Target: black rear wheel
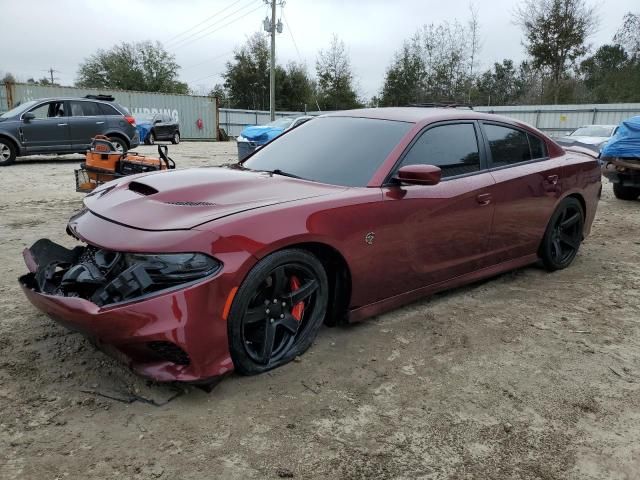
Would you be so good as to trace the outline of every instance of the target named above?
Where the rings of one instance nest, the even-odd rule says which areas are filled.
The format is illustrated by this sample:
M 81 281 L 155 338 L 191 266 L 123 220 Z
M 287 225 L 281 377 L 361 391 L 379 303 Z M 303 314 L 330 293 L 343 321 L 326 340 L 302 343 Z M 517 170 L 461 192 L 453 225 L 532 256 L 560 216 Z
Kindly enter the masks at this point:
M 16 149 L 12 142 L 4 139 L 0 138 L 0 166 L 6 166 L 10 165 L 14 163 L 17 155 Z
M 550 219 L 549 223 L 541 244 L 539 253 L 545 267 L 550 271 L 554 271 L 568 267 L 574 259 L 577 253 L 583 238 L 584 218 L 584 212 L 581 204 L 575 197 L 568 197 L 562 201 Z
M 228 320 L 228 330 L 231 355 L 237 371 L 244 374 L 257 374 L 288 362 L 308 349 L 314 340 L 326 314 L 328 301 L 328 280 L 323 266 L 315 256 L 303 250 L 291 249 L 277 252 L 263 259 L 251 270 L 235 296 Z
M 126 142 L 122 138 L 113 136 L 114 137 L 109 137 L 109 141 L 113 143 L 118 153 L 125 153 L 128 151 L 128 147 Z
M 634 187 L 624 186 L 619 183 L 613 183 L 613 189 L 615 197 L 622 200 L 627 200 L 632 201 L 637 199 L 640 195 L 640 188 Z
M 173 136 L 171 140 L 172 144 L 179 144 L 180 142 L 180 136 L 179 132 L 174 132 Z

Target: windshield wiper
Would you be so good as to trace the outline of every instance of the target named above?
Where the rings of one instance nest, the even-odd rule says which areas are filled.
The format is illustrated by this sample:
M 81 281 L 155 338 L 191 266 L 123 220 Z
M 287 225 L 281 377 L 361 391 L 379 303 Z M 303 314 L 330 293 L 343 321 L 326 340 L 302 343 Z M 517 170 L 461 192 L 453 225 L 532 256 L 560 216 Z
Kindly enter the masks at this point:
M 303 179 L 307 180 L 305 178 L 279 169 L 275 169 L 271 171 L 266 171 L 269 173 L 299 179 Z

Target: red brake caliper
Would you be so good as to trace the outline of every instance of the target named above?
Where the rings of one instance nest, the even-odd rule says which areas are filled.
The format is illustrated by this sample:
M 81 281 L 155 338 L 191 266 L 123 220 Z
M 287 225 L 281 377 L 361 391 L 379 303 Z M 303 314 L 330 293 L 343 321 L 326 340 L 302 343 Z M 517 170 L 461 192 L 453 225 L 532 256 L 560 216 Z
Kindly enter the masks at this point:
M 304 302 L 302 301 L 293 306 L 291 312 L 292 316 L 298 321 L 300 322 L 302 318 L 304 311 Z M 292 293 L 300 288 L 300 282 L 298 278 L 293 274 L 290 279 L 290 285 Z

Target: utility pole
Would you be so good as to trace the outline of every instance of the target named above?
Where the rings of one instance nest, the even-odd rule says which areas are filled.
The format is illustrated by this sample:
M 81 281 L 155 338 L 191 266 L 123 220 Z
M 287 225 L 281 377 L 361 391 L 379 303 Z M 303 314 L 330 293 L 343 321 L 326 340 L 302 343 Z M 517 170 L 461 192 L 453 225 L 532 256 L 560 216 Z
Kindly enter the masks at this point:
M 271 18 L 266 18 L 264 22 L 264 29 L 270 33 L 271 39 L 270 71 L 270 116 L 271 120 L 275 120 L 275 69 L 276 63 L 275 58 L 276 54 L 275 43 L 276 32 L 281 34 L 283 29 L 281 20 L 276 21 L 276 7 L 279 3 L 282 7 L 284 4 L 284 0 L 265 0 L 265 3 L 270 4 L 271 10 Z
M 55 83 L 54 82 L 54 71 L 53 67 L 50 67 L 49 71 L 51 78 L 51 84 Z
M 271 121 L 275 120 L 275 55 L 276 49 L 275 51 L 276 20 L 275 21 L 276 13 L 276 0 L 271 0 L 271 8 L 272 12 L 270 29 L 271 37 L 271 47 L 270 70 L 270 117 Z

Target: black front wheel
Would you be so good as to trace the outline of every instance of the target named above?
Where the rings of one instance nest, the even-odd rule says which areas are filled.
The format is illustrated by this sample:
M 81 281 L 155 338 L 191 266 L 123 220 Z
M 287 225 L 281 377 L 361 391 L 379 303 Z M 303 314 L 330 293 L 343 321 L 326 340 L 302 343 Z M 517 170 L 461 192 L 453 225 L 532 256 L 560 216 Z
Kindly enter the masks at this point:
M 180 136 L 179 132 L 175 132 L 171 140 L 172 144 L 179 144 L 180 142 Z
M 543 263 L 547 270 L 552 271 L 566 268 L 571 264 L 577 254 L 579 248 L 583 238 L 584 218 L 584 212 L 581 204 L 575 197 L 567 197 L 560 204 L 550 219 L 549 223 L 541 244 L 539 253 Z
M 290 361 L 307 350 L 314 340 L 327 312 L 328 296 L 328 282 L 326 273 L 320 261 L 313 255 L 303 250 L 290 249 L 277 252 L 263 259 L 251 270 L 235 296 L 228 320 L 228 332 L 231 355 L 237 371 L 244 374 L 257 374 L 271 369 Z
M 613 190 L 615 197 L 619 199 L 624 200 L 632 201 L 637 199 L 640 195 L 640 188 L 636 187 L 623 186 L 622 184 L 618 183 L 613 183 Z
M 0 138 L 0 166 L 7 166 L 13 164 L 15 161 L 17 154 L 15 146 L 10 141 Z

